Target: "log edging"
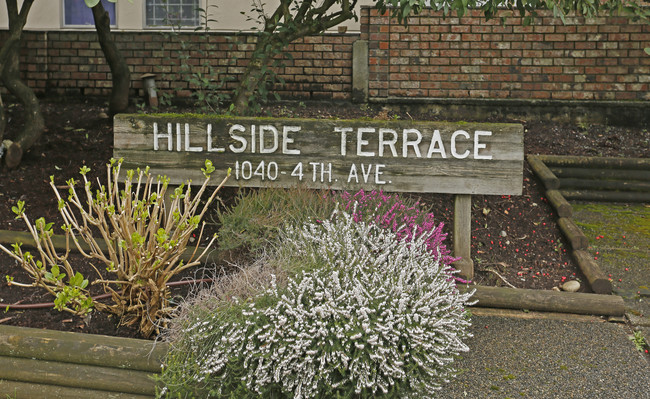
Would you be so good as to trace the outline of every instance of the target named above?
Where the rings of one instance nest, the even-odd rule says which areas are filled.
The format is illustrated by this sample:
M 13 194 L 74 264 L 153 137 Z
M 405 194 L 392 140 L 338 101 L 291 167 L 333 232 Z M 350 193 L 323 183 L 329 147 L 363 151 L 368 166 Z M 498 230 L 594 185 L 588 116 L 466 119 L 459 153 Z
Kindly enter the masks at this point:
M 548 155 L 528 155 L 527 159 L 532 169 L 544 184 L 547 190 L 559 190 L 565 199 L 612 202 L 645 202 L 650 203 L 650 159 L 644 158 L 598 157 Z
M 595 293 L 609 295 L 612 291 L 612 284 L 586 250 L 588 245 L 588 239 L 572 219 L 572 208 L 566 199 L 593 201 L 622 202 L 650 202 L 650 159 L 636 158 L 592 157 L 547 155 L 528 155 L 527 160 L 532 170 L 544 185 L 549 202 L 558 214 L 558 226 L 571 245 L 573 257 Z
M 625 312 L 625 304 L 622 297 L 615 295 L 604 295 L 593 293 L 566 292 L 546 290 L 522 289 L 516 289 L 505 287 L 471 286 L 462 288 L 463 291 L 476 290 L 471 299 L 477 301 L 474 307 L 516 309 L 534 311 L 578 314 L 617 317 L 623 316 Z
M 0 325 L 0 395 L 35 398 L 42 397 L 52 397 L 53 392 L 58 392 L 65 397 L 78 398 L 135 397 L 154 397 L 156 386 L 153 376 L 161 371 L 163 359 L 168 350 L 167 344 L 151 341 L 107 336 Z

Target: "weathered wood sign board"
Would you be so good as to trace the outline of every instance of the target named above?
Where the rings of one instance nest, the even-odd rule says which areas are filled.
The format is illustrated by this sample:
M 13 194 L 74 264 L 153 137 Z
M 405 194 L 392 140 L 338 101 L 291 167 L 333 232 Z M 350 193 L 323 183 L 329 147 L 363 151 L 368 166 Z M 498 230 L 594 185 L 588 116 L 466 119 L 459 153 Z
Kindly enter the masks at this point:
M 386 191 L 500 195 L 521 195 L 523 172 L 523 126 L 514 124 L 461 123 L 433 122 L 354 120 L 329 120 L 246 118 L 188 115 L 116 115 L 114 121 L 114 157 L 124 159 L 124 168 L 150 166 L 153 173 L 168 176 L 172 183 L 182 183 L 189 179 L 202 182 L 201 170 L 206 159 L 210 159 L 218 172 L 232 167 L 232 176 L 227 185 L 254 187 L 288 187 L 299 186 L 353 190 L 373 188 Z

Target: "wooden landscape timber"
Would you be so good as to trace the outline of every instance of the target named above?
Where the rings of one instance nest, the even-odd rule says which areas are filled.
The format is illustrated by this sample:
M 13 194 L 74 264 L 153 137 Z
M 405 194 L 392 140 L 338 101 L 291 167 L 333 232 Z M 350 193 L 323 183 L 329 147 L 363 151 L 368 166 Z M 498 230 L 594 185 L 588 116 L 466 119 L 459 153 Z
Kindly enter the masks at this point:
M 167 176 L 173 184 L 181 184 L 189 180 L 202 181 L 201 169 L 208 158 L 219 173 L 230 168 L 233 174 L 226 185 L 244 187 L 300 187 L 356 191 L 360 189 L 393 192 L 447 193 L 456 195 L 454 229 L 454 256 L 461 258 L 454 266 L 460 270 L 460 275 L 468 279 L 473 279 L 473 265 L 470 254 L 471 226 L 471 195 L 521 195 L 523 185 L 523 126 L 514 124 L 429 122 L 417 121 L 340 120 L 284 119 L 268 118 L 235 118 L 219 116 L 183 115 L 116 115 L 114 119 L 114 158 L 124 158 L 123 168 L 134 169 L 149 166 L 152 173 Z
M 55 397 L 78 398 L 124 398 L 153 397 L 155 393 L 155 383 L 151 377 L 160 372 L 163 359 L 168 350 L 168 345 L 158 342 L 142 340 L 0 325 L 0 394 L 11 396 L 20 392 L 20 398 L 38 398 Z
M 570 156 L 560 155 L 536 155 L 538 159 L 547 165 L 570 167 L 601 168 L 614 169 L 646 170 L 650 170 L 650 159 L 644 158 L 601 157 Z
M 581 230 L 571 219 L 572 209 L 567 200 L 619 202 L 637 202 L 650 203 L 650 159 L 642 158 L 621 158 L 544 155 L 528 155 L 527 160 L 533 170 L 546 187 L 546 194 L 550 203 L 559 214 L 558 226 L 571 245 L 573 258 L 587 279 L 593 291 L 599 294 L 612 294 L 612 283 L 602 272 L 598 264 L 586 250 L 589 242 Z
M 550 166 L 550 169 L 560 180 L 561 187 L 564 178 L 590 179 L 593 180 L 612 180 L 621 178 L 621 172 L 625 173 L 624 179 L 629 181 L 631 180 L 646 181 L 650 181 L 650 169 L 646 170 L 638 170 L 628 169 L 624 170 L 620 169 L 607 169 L 585 168 L 558 166 Z M 596 186 L 599 183 L 593 182 Z
M 587 279 L 593 291 L 598 294 L 611 294 L 612 290 L 612 286 L 611 282 L 603 272 L 593 258 L 591 254 L 583 250 L 574 250 L 572 254 L 580 269 Z
M 542 182 L 547 190 L 555 190 L 559 189 L 560 185 L 559 179 L 553 173 L 538 156 L 534 155 L 528 155 L 527 160 L 532 169 L 538 177 Z
M 165 343 L 152 341 L 0 325 L 0 395 L 18 399 L 27 398 L 31 399 L 61 397 L 76 399 L 113 398 L 149 398 L 154 396 L 156 388 L 153 376 L 160 372 L 163 360 L 169 348 Z M 546 312 L 609 316 L 619 317 L 624 314 L 624 303 L 622 297 L 591 294 L 475 286 L 467 287 L 461 285 L 461 290 L 475 290 L 473 299 L 479 301 L 471 307 L 510 309 Z
M 558 212 L 564 212 L 560 217 L 571 217 L 566 213 L 568 208 L 565 204 L 567 199 L 572 200 L 619 202 L 650 202 L 650 159 L 642 158 L 594 157 L 545 155 L 528 155 L 527 160 L 533 170 L 544 184 L 551 203 Z M 558 190 L 565 201 L 560 200 L 555 193 L 551 199 L 552 190 Z
M 552 175 L 557 177 L 560 192 L 565 199 L 573 200 L 619 202 L 650 202 L 650 159 L 644 158 L 621 158 L 539 155 L 532 162 L 538 161 L 548 167 Z M 545 178 L 549 176 L 544 174 Z
M 552 206 L 556 211 L 559 217 L 564 218 L 572 218 L 572 207 L 562 194 L 557 190 L 553 189 L 546 191 L 547 198 Z
M 561 192 L 564 197 L 570 200 L 592 201 L 603 202 L 631 202 L 650 203 L 650 192 L 607 191 L 593 190 L 578 190 L 562 189 Z
M 571 246 L 574 250 L 582 250 L 588 248 L 588 240 L 582 231 L 579 226 L 576 225 L 572 218 L 560 217 L 557 222 L 560 229 L 567 239 L 568 239 Z
M 534 311 L 580 314 L 608 316 L 623 316 L 626 308 L 621 296 L 565 292 L 525 289 L 515 289 L 504 287 L 495 287 L 473 286 L 466 290 L 477 289 L 471 299 L 479 301 L 473 306 L 480 307 L 495 308 L 518 309 Z

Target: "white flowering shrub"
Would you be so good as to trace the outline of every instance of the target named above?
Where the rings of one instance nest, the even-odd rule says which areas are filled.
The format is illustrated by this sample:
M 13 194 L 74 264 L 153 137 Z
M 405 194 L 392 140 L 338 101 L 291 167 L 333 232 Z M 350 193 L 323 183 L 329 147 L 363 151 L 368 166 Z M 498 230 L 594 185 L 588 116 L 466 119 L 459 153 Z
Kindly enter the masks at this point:
M 355 221 L 351 214 L 340 211 L 329 220 L 296 228 L 286 226 L 275 261 L 302 264 L 302 270 L 289 277 L 285 287 L 272 283 L 267 290 L 245 305 L 236 304 L 225 311 L 194 319 L 187 327 L 186 336 L 176 345 L 162 378 L 164 386 L 160 396 L 247 397 L 317 398 L 333 397 L 432 397 L 434 391 L 454 375 L 452 363 L 458 353 L 469 350 L 462 340 L 468 336 L 469 319 L 465 309 L 471 293 L 460 293 L 451 277 L 453 271 L 440 254 L 426 248 L 431 234 L 440 234 L 434 229 L 417 235 L 409 241 L 399 239 L 391 229 L 382 229 L 378 225 Z

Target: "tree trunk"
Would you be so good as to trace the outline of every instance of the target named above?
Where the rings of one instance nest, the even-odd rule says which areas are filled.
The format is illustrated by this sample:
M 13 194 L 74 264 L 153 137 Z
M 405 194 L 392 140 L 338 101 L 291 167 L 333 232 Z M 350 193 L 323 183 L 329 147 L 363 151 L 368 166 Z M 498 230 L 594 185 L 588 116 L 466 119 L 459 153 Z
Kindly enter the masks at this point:
M 0 96 L 0 144 L 1 144 L 3 140 L 6 123 L 5 116 L 4 107 L 1 95 Z
M 116 46 L 113 40 L 110 30 L 110 18 L 108 13 L 104 8 L 101 1 L 92 8 L 93 15 L 100 45 L 111 70 L 112 78 L 112 89 L 109 104 L 109 113 L 111 116 L 124 111 L 127 109 L 129 102 L 130 72 L 125 60 Z
M 19 13 L 16 0 L 6 0 L 9 23 L 9 36 L 0 51 L 0 78 L 8 90 L 23 104 L 25 121 L 23 128 L 7 149 L 5 162 L 9 168 L 14 168 L 20 163 L 23 153 L 33 145 L 41 136 L 45 127 L 38 100 L 33 91 L 20 80 L 19 56 L 21 35 L 33 0 L 24 0 Z
M 12 149 L 12 157 L 7 156 L 5 162 L 9 168 L 15 168 L 20 163 L 23 153 L 31 147 L 41 136 L 45 127 L 44 120 L 40 111 L 40 105 L 38 99 L 32 90 L 20 80 L 19 61 L 19 40 L 7 45 L 12 46 L 8 49 L 3 63 L 2 80 L 7 89 L 23 104 L 24 108 L 23 112 L 25 119 L 24 125 L 22 129 L 15 138 L 13 145 L 18 147 Z
M 264 84 L 262 68 L 271 61 L 265 56 L 257 57 L 254 54 L 253 57 L 247 66 L 241 79 L 239 86 L 234 93 L 234 97 L 232 103 L 232 107 L 231 111 L 236 115 L 240 115 L 248 113 L 250 104 L 252 97 L 257 96 L 256 92 L 260 84 Z M 255 53 L 257 53 L 257 47 Z

